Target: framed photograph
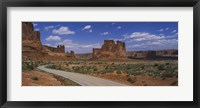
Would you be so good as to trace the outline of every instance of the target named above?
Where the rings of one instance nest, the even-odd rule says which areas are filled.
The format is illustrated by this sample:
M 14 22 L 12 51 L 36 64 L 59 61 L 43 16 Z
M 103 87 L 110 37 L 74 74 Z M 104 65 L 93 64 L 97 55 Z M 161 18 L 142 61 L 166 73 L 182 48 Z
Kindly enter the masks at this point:
M 75 107 L 138 107 L 142 108 L 153 107 L 162 107 L 167 108 L 171 107 L 198 108 L 199 106 L 199 59 L 199 20 L 200 4 L 199 0 L 173 0 L 168 1 L 164 0 L 113 0 L 115 1 L 98 0 L 94 1 L 90 0 L 36 0 L 32 1 L 18 0 L 6 0 L 1 2 L 1 18 L 0 22 L 1 26 L 0 46 L 1 62 L 0 68 L 1 84 L 1 107 L 5 108 L 16 107 Z

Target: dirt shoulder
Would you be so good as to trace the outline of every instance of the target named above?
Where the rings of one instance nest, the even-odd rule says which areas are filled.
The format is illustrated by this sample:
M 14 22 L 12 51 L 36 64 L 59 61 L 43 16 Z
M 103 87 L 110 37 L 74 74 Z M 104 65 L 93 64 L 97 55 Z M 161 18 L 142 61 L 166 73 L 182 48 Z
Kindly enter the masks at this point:
M 39 70 L 34 70 L 32 71 L 23 71 L 22 74 L 22 86 L 76 86 L 80 85 L 70 80 L 57 75 L 51 74 L 45 72 L 37 71 Z

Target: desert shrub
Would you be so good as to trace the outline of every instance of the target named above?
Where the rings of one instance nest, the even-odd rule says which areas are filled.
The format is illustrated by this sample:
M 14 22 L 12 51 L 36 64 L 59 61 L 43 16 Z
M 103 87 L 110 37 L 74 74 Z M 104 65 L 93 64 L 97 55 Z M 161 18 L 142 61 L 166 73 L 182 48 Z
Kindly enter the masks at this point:
M 141 66 L 140 69 L 143 70 L 144 70 L 144 66 Z
M 110 64 L 113 65 L 115 65 L 115 63 Z
M 159 65 L 157 63 L 153 65 L 155 66 L 155 67 Z
M 30 78 L 33 80 L 39 80 L 39 78 L 35 76 Z
M 147 86 L 147 84 L 144 84 L 144 86 Z
M 119 70 L 116 71 L 117 74 L 121 74 L 121 71 Z
M 127 75 L 126 76 L 126 77 L 130 77 L 130 74 L 129 74 Z
M 97 71 L 97 68 L 92 69 L 95 71 Z
M 69 68 L 65 68 L 65 71 L 71 72 L 72 70 Z
M 46 67 L 46 68 L 55 69 L 57 69 L 57 66 L 55 65 L 49 65 L 47 66 Z
M 134 71 L 130 74 L 135 75 L 143 75 L 143 72 L 139 71 Z
M 165 63 L 167 65 L 171 65 L 169 63 Z
M 22 70 L 29 71 L 33 70 L 39 65 L 37 63 L 29 62 L 23 62 L 22 65 Z
M 136 77 L 132 77 L 134 78 L 130 77 L 126 80 L 129 82 L 133 84 L 134 83 L 137 81 Z
M 166 72 L 162 72 L 164 73 L 160 76 L 163 78 L 169 77 L 173 77 L 174 75 L 174 73 L 170 71 L 171 72 L 168 71 L 164 71 Z
M 97 64 L 102 64 L 102 62 L 98 62 Z
M 114 72 L 114 69 L 109 68 L 109 69 L 104 70 L 108 73 L 110 73 Z
M 106 66 L 105 69 L 108 69 L 110 67 Z
M 173 72 L 178 69 L 178 66 L 176 65 L 169 65 L 171 66 L 166 66 L 166 71 L 173 71 Z
M 150 72 L 153 74 L 151 75 L 155 77 L 160 76 L 160 72 L 158 71 L 157 71 Z
M 158 68 L 158 70 L 162 70 L 161 71 L 165 70 L 164 65 L 159 65 Z

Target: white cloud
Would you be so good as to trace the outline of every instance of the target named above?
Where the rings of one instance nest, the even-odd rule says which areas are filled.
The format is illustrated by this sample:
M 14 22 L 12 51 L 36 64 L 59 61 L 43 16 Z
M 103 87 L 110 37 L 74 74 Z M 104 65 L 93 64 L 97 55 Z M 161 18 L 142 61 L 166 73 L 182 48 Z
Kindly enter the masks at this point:
M 125 40 L 126 39 L 129 39 L 129 41 L 143 41 L 152 40 L 156 40 L 165 38 L 164 35 L 158 35 L 152 34 L 145 32 L 135 32 L 130 35 L 124 35 Z
M 123 27 L 119 26 L 118 25 L 117 29 L 121 29 Z
M 59 27 L 61 25 L 59 24 L 54 27 Z
M 83 30 L 81 31 L 91 32 L 89 33 L 93 32 L 92 27 L 91 25 L 87 25 L 81 29 Z
M 89 32 L 92 32 L 92 29 L 90 29 Z
M 91 25 L 87 25 L 81 30 L 84 30 L 91 29 L 92 26 Z
M 163 28 L 159 30 L 157 30 L 161 32 L 166 31 L 170 29 L 168 26 L 167 28 Z
M 60 44 L 65 45 L 65 48 L 69 50 L 79 50 L 82 49 L 80 50 L 87 49 L 92 50 L 92 48 L 99 47 L 101 46 L 100 43 L 90 44 L 84 44 L 74 43 L 72 40 L 66 39 L 61 42 L 56 43 L 57 45 Z
M 128 48 L 135 49 L 141 49 L 139 50 L 144 49 L 156 50 L 159 49 L 173 49 L 178 47 L 178 40 L 176 39 L 162 39 L 160 40 L 152 41 L 148 41 L 144 42 L 131 45 L 127 46 Z
M 168 36 L 166 36 L 163 34 L 158 35 L 149 33 L 147 32 L 135 32 L 130 35 L 124 35 L 124 40 L 127 44 L 127 48 L 133 50 L 151 50 L 168 49 L 173 49 L 178 47 L 178 34 L 176 33 L 172 35 Z
M 38 25 L 37 23 L 33 23 L 34 28 L 35 26 L 39 26 Z
M 80 48 L 92 48 L 90 49 L 95 48 L 99 48 L 101 46 L 100 43 L 97 43 L 93 44 L 81 45 Z
M 104 33 L 100 33 L 100 35 L 109 35 L 111 33 L 107 32 L 102 32 Z
M 62 35 L 66 35 L 75 34 L 75 32 L 70 30 L 67 26 L 63 26 L 58 29 L 53 29 L 52 33 Z
M 44 43 L 46 44 L 43 45 L 51 46 L 51 44 Z
M 115 25 L 117 23 L 111 23 L 111 25 Z
M 51 29 L 55 27 L 53 26 L 47 26 L 43 28 L 47 31 L 49 30 L 47 29 Z
M 174 30 L 170 33 L 176 33 L 176 30 Z
M 165 34 L 158 34 L 162 36 Z
M 50 36 L 45 39 L 47 41 L 61 41 L 61 38 L 58 36 Z
M 36 28 L 33 30 L 38 31 L 41 29 Z
M 161 30 L 157 30 L 161 32 L 165 30 L 163 29 L 159 29 Z

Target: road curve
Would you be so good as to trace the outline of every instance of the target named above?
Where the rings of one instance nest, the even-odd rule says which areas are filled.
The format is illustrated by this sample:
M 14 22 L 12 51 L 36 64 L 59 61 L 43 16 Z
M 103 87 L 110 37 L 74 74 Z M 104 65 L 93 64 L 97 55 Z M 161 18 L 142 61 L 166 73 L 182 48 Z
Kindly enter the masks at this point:
M 47 65 L 42 65 L 44 66 L 39 66 L 38 69 L 51 73 L 67 78 L 83 86 L 127 86 L 124 84 L 119 83 L 104 79 L 91 76 L 87 75 L 79 74 L 80 73 L 68 72 L 60 70 L 56 70 L 47 68 L 44 67 Z

